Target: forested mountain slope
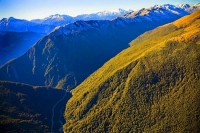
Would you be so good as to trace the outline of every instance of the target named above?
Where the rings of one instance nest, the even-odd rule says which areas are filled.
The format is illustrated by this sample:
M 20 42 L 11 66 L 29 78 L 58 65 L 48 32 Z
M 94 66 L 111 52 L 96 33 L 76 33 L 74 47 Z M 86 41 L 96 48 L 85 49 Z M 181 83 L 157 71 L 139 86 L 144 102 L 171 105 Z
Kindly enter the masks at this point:
M 90 76 L 82 83 L 72 91 L 73 97 L 68 101 L 65 114 L 66 123 L 63 128 L 65 133 L 74 132 L 72 133 L 80 132 L 84 133 L 89 132 L 93 133 L 102 132 L 116 133 L 123 132 L 136 132 L 140 133 L 149 132 L 162 133 L 171 132 L 189 132 L 196 133 L 200 132 L 200 75 L 200 11 L 197 11 L 192 14 L 182 18 L 174 22 L 157 28 L 151 31 L 145 33 L 134 40 L 130 43 L 131 47 L 123 51 L 106 63 L 98 70 Z

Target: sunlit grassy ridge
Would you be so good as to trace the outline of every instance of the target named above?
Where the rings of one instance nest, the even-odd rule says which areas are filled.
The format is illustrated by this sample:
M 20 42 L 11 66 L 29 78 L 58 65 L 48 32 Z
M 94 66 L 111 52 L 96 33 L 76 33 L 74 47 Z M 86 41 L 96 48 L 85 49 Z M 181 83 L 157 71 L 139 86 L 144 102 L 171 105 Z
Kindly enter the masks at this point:
M 111 132 L 115 133 L 120 132 L 157 132 L 161 133 L 170 132 L 200 132 L 200 86 L 200 48 L 199 41 L 200 25 L 199 21 L 200 17 L 200 11 L 196 11 L 196 12 L 177 21 L 160 27 L 154 30 L 145 33 L 134 40 L 130 43 L 131 47 L 123 51 L 106 63 L 98 70 L 85 80 L 85 81 L 72 91 L 73 96 L 67 104 L 66 112 L 65 113 L 66 123 L 63 127 L 65 132 Z

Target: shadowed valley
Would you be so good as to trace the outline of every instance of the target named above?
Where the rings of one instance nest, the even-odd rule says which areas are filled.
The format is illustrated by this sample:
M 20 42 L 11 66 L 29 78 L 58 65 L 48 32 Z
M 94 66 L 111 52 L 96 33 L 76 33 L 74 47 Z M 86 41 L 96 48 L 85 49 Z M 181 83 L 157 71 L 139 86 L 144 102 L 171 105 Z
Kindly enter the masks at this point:
M 59 121 L 63 121 L 61 117 L 63 116 L 63 110 L 60 115 L 60 109 L 64 108 L 67 101 L 71 96 L 71 94 L 70 93 L 65 91 L 66 90 L 59 90 L 54 88 L 46 87 L 32 86 L 24 84 L 9 82 L 4 81 L 0 81 L 0 109 L 1 107 L 0 114 L 0 132 L 6 132 L 19 133 L 31 132 L 36 133 L 40 132 L 47 133 L 51 132 L 51 127 L 52 128 L 54 128 L 52 130 L 58 132 L 61 126 Z M 58 113 L 53 118 L 54 125 L 52 126 L 52 110 L 54 106 L 64 95 L 66 96 L 64 98 L 55 108 L 57 112 L 54 113 Z

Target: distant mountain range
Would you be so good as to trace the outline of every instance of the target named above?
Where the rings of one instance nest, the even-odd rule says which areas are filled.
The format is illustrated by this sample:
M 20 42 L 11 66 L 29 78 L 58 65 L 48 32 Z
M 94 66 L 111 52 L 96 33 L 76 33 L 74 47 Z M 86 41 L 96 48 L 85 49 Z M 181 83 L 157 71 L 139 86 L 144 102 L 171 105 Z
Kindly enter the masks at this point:
M 43 19 L 35 19 L 30 21 L 17 19 L 12 17 L 8 18 L 3 18 L 0 22 L 0 31 L 7 31 L 22 32 L 26 32 L 28 31 L 33 32 L 48 33 L 56 26 L 61 26 L 67 24 L 72 23 L 79 20 L 85 20 L 83 21 L 90 20 L 109 20 L 114 19 L 123 15 L 134 14 L 135 14 L 140 11 L 135 11 L 129 10 L 127 11 L 122 9 L 118 9 L 118 11 L 105 11 L 96 13 L 88 14 L 84 14 L 74 17 L 67 15 L 62 15 L 58 14 L 52 15 Z M 170 11 L 171 10 L 175 12 L 173 13 L 178 12 L 175 10 L 179 10 L 178 13 L 180 13 L 182 9 L 183 10 L 189 13 L 190 13 L 199 8 L 200 8 L 200 4 L 199 3 L 194 5 L 185 4 L 181 4 L 176 6 L 168 5 Z M 163 7 L 156 5 L 154 7 L 150 7 L 152 8 L 156 8 L 155 7 L 159 8 L 163 8 Z M 162 5 L 165 6 L 167 9 L 167 3 L 166 5 Z M 151 10 L 150 8 L 148 9 Z
M 73 17 L 66 15 L 60 15 L 58 14 L 52 15 L 43 19 L 37 19 L 29 21 L 27 20 L 17 19 L 13 17 L 7 18 L 3 18 L 0 22 L 0 31 L 5 31 L 24 32 L 28 32 L 26 31 L 33 32 L 44 33 L 48 33 L 54 28 L 57 26 L 63 26 L 61 25 L 72 23 L 79 20 L 108 20 L 113 19 L 117 17 L 125 14 L 131 12 L 131 10 L 127 11 L 124 10 L 120 8 L 118 12 L 115 12 L 107 11 L 89 14 L 84 14 Z
M 121 16 L 124 15 L 133 13 L 134 15 L 134 11 L 133 10 L 129 10 L 127 11 L 119 8 L 118 11 L 106 11 L 95 13 L 89 14 L 85 14 L 79 15 L 75 17 L 73 17 L 66 15 L 60 15 L 58 14 L 52 15 L 43 19 L 39 19 L 31 20 L 31 22 L 36 22 L 36 23 L 52 25 L 52 24 L 58 26 L 62 26 L 60 25 L 71 23 L 80 20 L 110 20 Z M 193 5 L 185 4 L 181 4 L 173 7 L 177 8 L 181 8 L 181 10 L 184 10 L 191 13 L 192 12 L 200 7 L 200 5 L 198 4 Z M 158 7 L 156 8 L 160 8 L 162 7 L 157 5 L 153 7 L 152 8 Z M 167 9 L 167 4 L 165 6 Z M 172 5 L 168 5 L 169 7 Z M 175 9 L 174 9 L 172 10 L 177 10 Z M 137 10 L 136 12 L 138 12 Z
M 66 123 L 63 127 L 63 132 L 94 132 L 119 133 L 123 132 L 140 133 L 170 133 L 185 132 L 198 133 L 200 130 L 200 103 L 200 45 L 200 11 L 197 11 L 192 14 L 178 20 L 142 34 L 130 43 L 131 46 L 104 64 L 102 67 L 92 74 L 77 87 L 72 91 L 73 97 L 67 102 L 65 114 Z
M 134 11 L 130 10 L 127 11 L 122 9 L 118 9 L 118 11 L 106 11 L 95 13 L 89 14 L 85 14 L 79 15 L 75 17 L 70 16 L 66 15 L 60 15 L 58 14 L 52 15 L 43 19 L 37 19 L 29 21 L 27 20 L 21 19 L 17 19 L 13 17 L 8 18 L 4 18 L 1 20 L 0 21 L 0 31 L 4 31 L 21 32 L 27 32 L 48 33 L 57 26 L 61 26 L 67 24 L 72 23 L 76 21 L 82 20 L 86 21 L 87 20 L 111 20 L 124 15 L 125 16 L 130 18 L 131 17 L 130 15 L 136 16 L 138 12 L 139 13 L 146 9 L 142 9 L 138 11 Z M 156 5 L 148 9 L 149 11 L 153 11 L 151 8 L 156 10 L 155 7 L 158 10 L 162 8 L 164 8 L 168 10 L 171 10 L 171 13 L 177 13 L 186 12 L 190 13 L 199 8 L 200 6 L 200 4 L 191 5 L 187 4 L 182 4 L 175 6 L 165 4 L 167 5 L 160 6 Z M 165 14 L 161 13 L 156 15 L 159 17 L 162 17 L 158 15 L 160 15 L 165 16 L 171 14 Z M 145 14 L 143 11 L 143 16 Z M 161 10 L 158 12 L 162 12 Z
M 79 15 L 75 17 L 73 17 L 66 15 L 60 15 L 58 14 L 52 15 L 43 19 L 39 19 L 31 20 L 31 22 L 36 22 L 36 23 L 52 25 L 59 26 L 66 24 L 72 23 L 79 20 L 110 20 L 125 14 L 133 11 L 131 10 L 127 11 L 122 9 L 118 9 L 118 11 L 106 11 L 95 13 L 89 14 L 85 14 Z
M 72 89 L 79 84 L 88 76 L 103 65 L 107 61 L 125 48 L 127 48 L 130 41 L 146 31 L 150 30 L 156 27 L 173 21 L 185 15 L 189 14 L 188 10 L 171 5 L 164 5 L 160 7 L 156 6 L 149 8 L 140 10 L 117 18 L 112 20 L 101 20 L 79 21 L 55 28 L 52 32 L 37 42 L 30 50 L 20 57 L 6 64 L 0 68 L 0 79 L 31 84 L 33 85 L 50 86 L 59 88 Z M 27 73 L 23 73 L 25 69 Z

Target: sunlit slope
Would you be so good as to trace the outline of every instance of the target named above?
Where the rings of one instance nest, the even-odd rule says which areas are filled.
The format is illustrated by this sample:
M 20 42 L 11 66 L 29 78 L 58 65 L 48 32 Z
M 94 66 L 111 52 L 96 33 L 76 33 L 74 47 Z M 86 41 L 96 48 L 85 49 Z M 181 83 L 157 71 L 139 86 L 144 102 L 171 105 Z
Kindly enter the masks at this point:
M 67 104 L 65 115 L 66 123 L 64 126 L 64 131 L 68 133 L 71 132 L 111 132 L 115 133 L 122 132 L 157 132 L 161 133 L 172 132 L 191 132 L 195 133 L 200 132 L 200 75 L 200 46 L 199 42 L 200 38 L 200 22 L 199 24 L 200 11 L 196 11 L 196 12 L 173 23 L 165 25 L 144 34 L 135 39 L 130 43 L 131 47 L 123 51 L 109 61 L 102 67 L 85 80 L 85 81 L 72 91 L 73 96 Z

